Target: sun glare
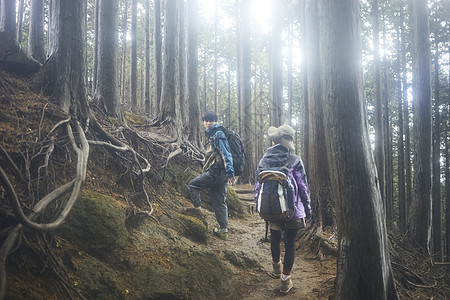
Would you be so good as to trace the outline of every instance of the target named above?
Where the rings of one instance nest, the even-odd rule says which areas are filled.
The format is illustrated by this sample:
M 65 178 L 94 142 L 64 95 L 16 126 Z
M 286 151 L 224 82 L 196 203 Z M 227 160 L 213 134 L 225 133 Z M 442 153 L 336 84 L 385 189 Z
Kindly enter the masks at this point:
M 224 11 L 225 7 L 229 7 L 233 5 L 235 1 L 233 0 L 222 0 L 215 1 L 209 0 L 198 0 L 199 7 L 200 17 L 205 19 L 209 22 L 213 22 L 215 17 L 216 9 L 216 3 L 217 1 L 217 7 L 218 23 L 222 26 L 231 26 L 235 23 L 234 16 L 228 14 Z M 264 32 L 268 32 L 269 30 L 271 6 L 271 0 L 251 0 L 251 11 L 252 25 Z

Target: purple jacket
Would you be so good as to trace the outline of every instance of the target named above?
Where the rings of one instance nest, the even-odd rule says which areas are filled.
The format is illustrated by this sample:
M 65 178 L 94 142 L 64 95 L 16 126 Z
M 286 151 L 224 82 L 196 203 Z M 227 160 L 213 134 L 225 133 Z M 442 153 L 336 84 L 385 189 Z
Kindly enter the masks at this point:
M 291 182 L 294 187 L 294 199 L 296 210 L 295 219 L 298 219 L 306 217 L 310 219 L 312 214 L 310 203 L 310 194 L 305 171 L 302 160 L 294 154 L 290 154 L 290 150 L 279 144 L 278 144 L 269 148 L 261 159 L 258 166 L 257 175 L 262 171 L 268 169 L 286 166 L 289 170 L 289 175 Z M 260 186 L 259 182 L 255 182 L 255 199 L 258 197 Z

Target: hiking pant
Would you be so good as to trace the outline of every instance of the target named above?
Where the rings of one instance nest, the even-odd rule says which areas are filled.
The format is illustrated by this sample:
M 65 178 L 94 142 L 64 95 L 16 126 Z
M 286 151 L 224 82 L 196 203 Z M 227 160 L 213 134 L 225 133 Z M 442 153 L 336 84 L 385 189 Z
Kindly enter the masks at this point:
M 299 229 L 297 228 L 288 228 L 285 232 L 284 242 L 285 244 L 285 254 L 283 264 L 283 272 L 285 275 L 289 275 L 292 269 L 294 263 L 295 255 L 295 240 L 297 233 Z M 272 258 L 273 262 L 279 262 L 281 254 L 280 246 L 282 234 L 283 231 L 279 230 L 270 229 L 271 233 L 271 248 Z
M 210 170 L 201 174 L 189 182 L 188 185 L 191 197 L 191 201 L 195 207 L 201 206 L 201 202 L 200 191 L 206 189 L 210 189 L 211 195 L 211 201 L 213 205 L 217 221 L 221 229 L 225 229 L 228 228 L 228 208 L 226 203 L 227 185 L 228 178 L 226 176 L 225 169 L 219 169 L 215 170 Z

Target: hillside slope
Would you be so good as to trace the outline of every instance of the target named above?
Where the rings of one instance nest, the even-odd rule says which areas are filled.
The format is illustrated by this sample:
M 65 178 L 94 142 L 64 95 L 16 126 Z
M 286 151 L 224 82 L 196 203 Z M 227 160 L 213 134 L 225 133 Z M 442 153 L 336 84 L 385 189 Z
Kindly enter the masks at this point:
M 205 208 L 201 214 L 192 209 L 185 184 L 199 172 L 199 162 L 188 151 L 168 160 L 175 147 L 162 133 L 163 129 L 150 126 L 144 118 L 127 113 L 128 127 L 123 127 L 103 116 L 92 104 L 100 125 L 107 133 L 132 146 L 151 166 L 150 171 L 142 175 L 132 153 L 116 151 L 104 146 L 91 144 L 86 179 L 77 201 L 68 218 L 58 230 L 44 233 L 25 229 L 6 258 L 6 299 L 279 299 L 332 299 L 337 259 L 320 246 L 320 241 L 309 238 L 310 230 L 303 231 L 297 243 L 297 254 L 293 272 L 294 288 L 286 297 L 277 291 L 279 282 L 268 275 L 271 269 L 270 244 L 265 238 L 265 224 L 257 215 L 252 213 L 251 186 L 237 186 L 229 189 L 227 201 L 230 208 L 230 237 L 228 241 L 222 241 L 212 236 L 211 231 L 216 224 L 207 192 L 203 196 Z M 68 139 L 63 130 L 55 131 L 55 126 L 68 118 L 30 86 L 31 79 L 0 72 L 0 139 L 1 143 L 0 164 L 7 174 L 27 215 L 36 202 L 55 188 L 71 180 L 76 172 L 76 158 L 68 146 Z M 401 298 L 444 299 L 449 295 L 449 266 L 437 264 L 411 250 L 400 235 L 391 235 L 391 250 L 396 281 Z M 13 212 L 8 194 L 2 184 L 0 188 L 0 242 L 2 246 L 18 221 Z M 39 222 L 50 222 L 64 206 L 64 197 L 39 218 Z M 86 132 L 88 140 L 101 140 L 105 137 L 90 127 Z M 55 148 L 50 154 L 48 150 L 51 141 L 55 142 Z M 234 189 L 248 191 L 236 195 Z

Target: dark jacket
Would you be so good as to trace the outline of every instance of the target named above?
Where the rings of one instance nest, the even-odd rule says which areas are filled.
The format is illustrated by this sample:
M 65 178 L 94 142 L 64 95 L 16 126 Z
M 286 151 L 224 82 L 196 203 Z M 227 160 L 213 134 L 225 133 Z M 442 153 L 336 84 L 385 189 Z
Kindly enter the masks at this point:
M 312 213 L 310 203 L 310 194 L 305 171 L 302 160 L 294 154 L 290 154 L 290 150 L 279 144 L 278 144 L 269 148 L 261 159 L 259 163 L 256 176 L 262 171 L 273 168 L 279 168 L 285 166 L 289 169 L 289 177 L 294 188 L 294 200 L 296 207 L 296 211 L 295 218 L 298 219 L 306 217 L 311 218 Z M 260 185 L 257 181 L 255 187 L 255 198 L 258 197 Z

